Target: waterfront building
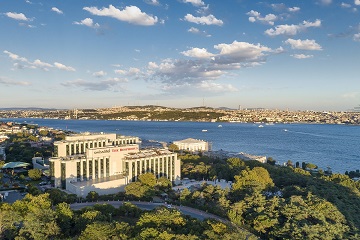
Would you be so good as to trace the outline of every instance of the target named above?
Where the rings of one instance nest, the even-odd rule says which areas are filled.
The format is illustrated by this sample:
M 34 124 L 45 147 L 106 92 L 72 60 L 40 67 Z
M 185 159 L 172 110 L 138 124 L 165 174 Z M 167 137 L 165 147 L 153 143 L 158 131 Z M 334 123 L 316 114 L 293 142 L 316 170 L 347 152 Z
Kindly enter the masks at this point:
M 50 174 L 54 180 L 55 187 L 59 187 L 64 189 L 79 196 L 84 197 L 91 191 L 95 191 L 101 195 L 115 193 L 123 191 L 125 186 L 129 183 L 136 180 L 139 175 L 147 172 L 151 172 L 157 177 L 166 177 L 173 182 L 180 180 L 180 161 L 177 157 L 177 153 L 173 153 L 166 149 L 140 149 L 141 143 L 140 139 L 137 137 L 116 135 L 115 133 L 103 134 L 105 133 L 95 134 L 85 133 L 66 136 L 65 140 L 54 142 L 54 155 L 50 160 Z
M 204 152 L 211 151 L 212 149 L 212 144 L 209 142 L 202 140 L 195 139 L 191 138 L 189 138 L 182 140 L 178 141 L 174 141 L 173 144 L 176 144 L 174 145 L 178 146 L 179 150 L 186 150 L 192 152 Z

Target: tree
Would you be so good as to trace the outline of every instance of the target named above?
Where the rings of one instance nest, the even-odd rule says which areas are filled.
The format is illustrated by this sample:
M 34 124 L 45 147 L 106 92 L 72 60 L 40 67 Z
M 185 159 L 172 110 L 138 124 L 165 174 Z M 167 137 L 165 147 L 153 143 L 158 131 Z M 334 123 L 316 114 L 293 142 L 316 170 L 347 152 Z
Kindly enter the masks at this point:
M 317 166 L 315 164 L 311 163 L 306 163 L 306 169 L 308 169 L 312 170 L 317 168 Z
M 81 234 L 78 239 L 81 240 L 98 240 L 117 239 L 128 239 L 129 229 L 129 227 L 127 223 L 115 223 L 99 222 L 95 222 L 88 225 L 87 226 L 84 231 L 81 232 Z
M 146 185 L 152 188 L 155 187 L 156 183 L 156 178 L 154 174 L 149 172 L 150 173 L 147 173 L 139 175 L 138 180 L 142 185 Z
M 97 201 L 99 199 L 99 195 L 98 193 L 94 191 L 91 191 L 87 194 L 86 199 L 89 201 Z
M 74 215 L 73 211 L 70 209 L 70 205 L 66 203 L 60 203 L 56 206 L 55 210 L 56 212 L 58 227 L 59 225 L 61 229 L 61 233 L 66 237 L 69 237 L 74 224 L 74 223 L 73 219 Z
M 179 151 L 179 147 L 175 144 L 174 145 L 173 143 L 169 145 L 168 148 L 169 150 L 174 152 L 175 151 Z
M 272 157 L 268 157 L 267 159 L 267 163 L 271 165 L 275 165 L 276 161 L 276 159 L 275 161 Z
M 33 180 L 37 180 L 41 178 L 42 172 L 40 169 L 30 169 L 28 172 L 28 176 Z
M 128 196 L 138 198 L 148 198 L 153 196 L 154 194 L 154 189 L 149 187 L 148 185 L 144 185 L 140 182 L 134 182 L 132 183 L 131 183 L 126 186 L 125 187 L 125 194 Z
M 170 190 L 172 186 L 172 184 L 170 180 L 168 178 L 164 177 L 160 177 L 157 181 L 156 185 L 159 190 L 166 191 Z
M 265 190 L 266 188 L 274 186 L 274 184 L 270 176 L 268 171 L 265 168 L 261 167 L 255 167 L 251 170 L 247 169 L 241 171 L 240 175 L 235 176 L 235 182 L 232 186 L 232 190 L 234 191 L 248 189 L 255 189 L 261 191 L 261 190 Z

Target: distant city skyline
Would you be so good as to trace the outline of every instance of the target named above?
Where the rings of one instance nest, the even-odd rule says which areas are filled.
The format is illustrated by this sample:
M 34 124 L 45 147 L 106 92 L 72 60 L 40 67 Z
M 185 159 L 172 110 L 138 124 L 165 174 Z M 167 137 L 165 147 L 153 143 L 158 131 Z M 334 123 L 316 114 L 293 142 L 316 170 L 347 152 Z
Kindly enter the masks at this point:
M 134 0 L 130 1 L 66 0 L 41 1 L 37 0 L 3 0 L 0 4 L 0 28 L 3 32 L 0 43 L 0 107 L 33 107 L 67 109 L 76 108 L 98 108 L 133 105 L 157 105 L 180 108 L 201 106 L 239 108 L 257 108 L 324 111 L 345 111 L 360 105 L 360 83 L 359 79 L 360 53 L 360 0 L 269 1 L 233 0 L 220 1 L 210 0 Z

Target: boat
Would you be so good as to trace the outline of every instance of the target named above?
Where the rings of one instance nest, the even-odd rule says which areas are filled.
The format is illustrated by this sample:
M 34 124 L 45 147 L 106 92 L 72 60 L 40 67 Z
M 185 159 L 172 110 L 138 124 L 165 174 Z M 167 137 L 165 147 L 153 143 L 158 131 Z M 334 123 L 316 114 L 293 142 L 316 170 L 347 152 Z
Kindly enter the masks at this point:
M 207 129 L 203 129 L 202 132 L 207 132 Z
M 262 125 L 257 126 L 260 128 L 261 128 L 265 127 Z
M 223 126 L 221 124 L 217 126 L 220 128 Z
M 289 130 L 285 129 L 283 130 L 286 132 Z

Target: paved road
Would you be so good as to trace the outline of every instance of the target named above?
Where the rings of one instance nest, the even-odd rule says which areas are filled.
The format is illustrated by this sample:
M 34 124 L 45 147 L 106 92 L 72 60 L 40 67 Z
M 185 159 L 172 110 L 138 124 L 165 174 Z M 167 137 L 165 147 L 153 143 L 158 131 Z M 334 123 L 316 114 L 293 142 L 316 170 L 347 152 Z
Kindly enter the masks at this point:
M 186 215 L 190 215 L 190 216 L 200 220 L 203 220 L 207 218 L 213 218 L 219 221 L 224 222 L 228 222 L 228 221 L 217 216 L 212 214 L 206 213 L 206 212 L 191 208 L 183 206 L 172 206 L 177 209 L 182 213 Z M 109 204 L 117 208 L 123 205 L 124 201 L 103 201 L 99 202 L 95 202 L 77 203 L 71 204 L 70 207 L 73 210 L 78 210 L 87 206 L 92 206 L 96 204 Z M 147 210 L 151 210 L 159 206 L 165 206 L 164 204 L 160 203 L 144 202 L 140 202 L 132 201 L 131 203 L 135 205 L 141 209 Z

